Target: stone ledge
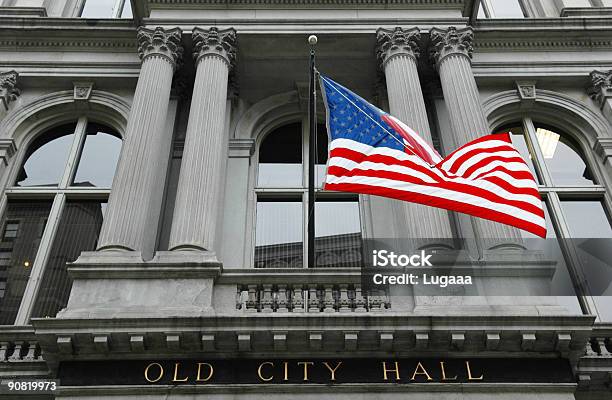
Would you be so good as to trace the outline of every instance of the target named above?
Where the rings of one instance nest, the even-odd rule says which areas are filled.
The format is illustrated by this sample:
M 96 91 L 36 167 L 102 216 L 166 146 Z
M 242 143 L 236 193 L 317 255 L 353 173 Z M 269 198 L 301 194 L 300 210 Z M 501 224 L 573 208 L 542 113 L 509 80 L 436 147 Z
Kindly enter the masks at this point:
M 214 252 L 185 251 L 165 252 L 158 252 L 152 261 L 143 261 L 140 252 L 126 251 L 101 251 L 99 252 L 83 252 L 75 262 L 69 264 L 68 271 L 72 279 L 148 279 L 171 278 L 216 278 L 222 273 L 222 263 L 218 261 Z
M 561 10 L 560 17 L 586 18 L 591 18 L 608 17 L 612 17 L 612 7 L 566 7 Z
M 20 7 L 8 6 L 6 7 L 0 7 L 0 17 L 8 16 L 11 17 L 47 17 L 47 12 L 45 7 Z

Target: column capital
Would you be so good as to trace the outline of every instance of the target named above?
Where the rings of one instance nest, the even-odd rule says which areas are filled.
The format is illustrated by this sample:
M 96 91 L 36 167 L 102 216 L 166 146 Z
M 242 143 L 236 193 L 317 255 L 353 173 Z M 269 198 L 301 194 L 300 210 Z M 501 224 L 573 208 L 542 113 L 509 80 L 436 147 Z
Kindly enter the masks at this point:
M 16 71 L 12 70 L 7 72 L 0 73 L 0 98 L 5 109 L 8 110 L 9 103 L 17 99 L 20 94 L 20 90 L 16 86 L 19 75 Z
M 165 29 L 161 27 L 156 27 L 155 29 L 151 29 L 140 27 L 137 34 L 138 46 L 138 52 L 142 62 L 148 57 L 154 55 L 165 57 L 175 68 L 181 60 L 183 52 L 183 48 L 181 43 L 182 31 L 180 28 Z
M 588 89 L 588 93 L 594 101 L 598 103 L 601 108 L 606 100 L 607 99 L 612 98 L 612 70 L 606 71 L 599 71 L 595 70 L 590 73 L 590 85 Z
M 406 55 L 412 57 L 416 60 L 420 55 L 420 48 L 419 43 L 421 38 L 419 28 L 405 29 L 398 27 L 391 30 L 380 28 L 377 31 L 377 39 L 376 52 L 382 71 L 386 63 L 395 56 L 402 55 Z
M 473 42 L 474 36 L 472 28 L 468 27 L 459 29 L 455 27 L 449 27 L 448 29 L 432 28 L 430 32 L 431 52 L 431 56 L 435 64 L 439 65 L 442 60 L 447 56 L 453 54 L 460 54 L 465 56 L 470 59 L 472 58 L 473 48 Z
M 223 59 L 227 64 L 229 69 L 232 70 L 235 64 L 237 44 L 237 37 L 235 29 L 231 28 L 220 31 L 217 27 L 212 27 L 207 30 L 195 27 L 193 30 L 192 36 L 193 40 L 193 54 L 196 65 L 204 56 L 217 56 Z

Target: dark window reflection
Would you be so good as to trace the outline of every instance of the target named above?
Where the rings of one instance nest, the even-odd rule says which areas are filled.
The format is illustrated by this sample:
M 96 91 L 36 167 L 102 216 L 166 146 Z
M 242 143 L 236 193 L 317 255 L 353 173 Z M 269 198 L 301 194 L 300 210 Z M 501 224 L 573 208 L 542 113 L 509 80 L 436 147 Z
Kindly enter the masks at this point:
M 0 244 L 0 286 L 4 289 L 0 291 L 0 325 L 9 325 L 14 323 L 35 259 L 40 243 L 41 238 L 51 207 L 51 202 L 35 201 L 22 201 L 18 203 L 8 202 L 2 224 L 3 235 Z
M 359 207 L 358 198 L 353 199 L 319 199 L 315 205 L 315 232 L 316 238 L 315 242 L 316 262 L 316 267 L 359 267 L 362 258 L 361 253 L 362 245 Z
M 25 160 L 19 172 L 16 184 L 18 186 L 57 186 L 59 183 L 65 170 L 67 160 L 74 138 L 75 124 L 66 124 L 52 129 L 39 136 L 29 147 L 25 156 Z
M 259 156 L 258 181 L 258 186 L 263 187 L 302 187 L 303 183 L 302 152 L 302 128 L 300 123 L 293 123 L 279 128 L 268 134 L 260 145 Z
M 322 187 L 325 181 L 326 167 L 328 156 L 328 140 L 327 129 L 325 124 L 317 124 L 317 155 L 315 167 L 316 179 L 316 187 Z
M 513 146 L 518 150 L 524 160 L 527 164 L 530 170 L 539 183 L 541 182 L 537 173 L 535 169 L 531 153 L 528 147 L 523 128 L 519 126 L 510 126 L 498 129 L 498 133 L 506 132 L 510 132 Z
M 592 185 L 595 183 L 593 178 L 582 155 L 582 151 L 578 145 L 566 135 L 564 135 L 549 127 L 539 126 L 536 131 L 537 138 L 544 157 L 545 162 L 555 185 Z
M 255 268 L 301 268 L 303 264 L 303 211 L 301 198 L 293 198 L 291 199 L 259 199 L 257 204 L 255 262 Z
M 107 188 L 111 187 L 121 149 L 122 141 L 118 134 L 110 128 L 101 125 L 90 123 L 87 127 L 86 137 L 74 181 L 74 186 L 91 186 Z
M 58 228 L 49 259 L 45 269 L 33 312 L 32 317 L 55 317 L 58 311 L 66 306 L 72 285 L 72 281 L 67 274 L 67 263 L 75 261 L 82 251 L 90 251 L 95 250 L 102 223 L 106 204 L 99 201 L 71 201 L 66 203 Z

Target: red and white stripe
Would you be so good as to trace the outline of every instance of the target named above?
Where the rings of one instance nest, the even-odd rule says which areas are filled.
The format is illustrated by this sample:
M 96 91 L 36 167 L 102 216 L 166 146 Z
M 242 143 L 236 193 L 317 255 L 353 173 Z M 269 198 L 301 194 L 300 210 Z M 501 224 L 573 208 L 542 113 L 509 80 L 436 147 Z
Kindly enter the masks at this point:
M 463 146 L 444 159 L 436 159 L 437 153 L 427 145 L 423 146 L 420 142 L 410 150 L 419 149 L 412 154 L 385 147 L 373 147 L 348 139 L 336 139 L 331 142 L 325 189 L 382 196 L 456 211 L 514 226 L 542 237 L 546 237 L 546 227 L 542 203 L 536 182 L 527 165 L 511 142 L 510 135 L 506 133 L 484 136 Z M 422 157 L 424 151 L 429 153 Z M 434 160 L 439 162 L 432 166 Z

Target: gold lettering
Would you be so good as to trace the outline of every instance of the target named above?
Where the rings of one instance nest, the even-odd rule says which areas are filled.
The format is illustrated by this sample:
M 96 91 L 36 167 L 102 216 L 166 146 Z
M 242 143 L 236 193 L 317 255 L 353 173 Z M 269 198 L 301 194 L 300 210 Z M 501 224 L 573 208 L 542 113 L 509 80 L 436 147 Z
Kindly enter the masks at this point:
M 288 362 L 284 362 L 284 381 L 288 381 Z
M 144 372 L 144 376 L 147 381 L 151 383 L 153 383 L 157 382 L 163 377 L 164 371 L 163 367 L 161 364 L 157 363 L 151 363 L 145 368 Z M 158 377 L 152 380 L 149 376 L 149 370 L 152 366 L 156 366 L 158 367 L 160 372 L 159 373 Z
M 465 361 L 468 378 L 469 381 L 475 381 L 482 380 L 484 379 L 484 375 L 482 373 L 480 377 L 474 377 L 472 374 L 471 368 L 470 365 L 470 361 Z
M 273 380 L 274 376 L 273 375 L 268 378 L 264 378 L 262 375 L 262 367 L 265 365 L 270 365 L 272 368 L 274 365 L 274 363 L 270 362 L 264 362 L 260 364 L 258 368 L 258 375 L 261 380 L 265 382 L 267 382 Z
M 336 380 L 335 375 L 336 370 L 341 366 L 342 362 L 343 361 L 339 361 L 336 366 L 336 367 L 332 369 L 327 362 L 322 363 L 327 367 L 327 368 L 330 372 L 331 376 L 331 381 L 335 381 Z
M 175 363 L 174 371 L 173 382 L 185 382 L 188 380 L 188 376 L 183 379 L 178 379 L 177 374 L 178 376 L 178 371 L 180 367 L 180 363 Z
M 309 381 L 308 374 L 308 367 L 314 364 L 314 362 L 299 362 L 296 364 L 301 365 L 305 366 L 304 367 L 304 372 L 303 381 Z
M 385 381 L 389 379 L 387 373 L 390 372 L 395 371 L 396 381 L 400 381 L 399 364 L 397 361 L 393 363 L 395 364 L 395 369 L 389 369 L 387 368 L 387 364 L 386 362 L 382 362 L 383 368 L 383 376 Z
M 456 377 L 451 378 L 447 378 L 446 375 L 445 366 L 445 362 L 441 361 L 440 363 L 440 367 L 442 376 L 442 381 L 452 381 L 457 380 L 457 375 L 454 376 Z
M 196 382 L 206 382 L 212 378 L 214 371 L 213 367 L 211 364 L 207 363 L 198 363 L 198 369 Z M 204 366 L 208 367 L 209 371 L 208 375 L 206 378 L 202 378 L 201 373 L 202 366 Z
M 426 376 L 428 381 L 429 381 L 433 380 L 424 367 L 421 363 L 419 361 L 412 376 L 411 380 L 414 381 L 417 374 L 418 375 L 424 375 Z M 420 368 L 420 372 L 419 370 Z

